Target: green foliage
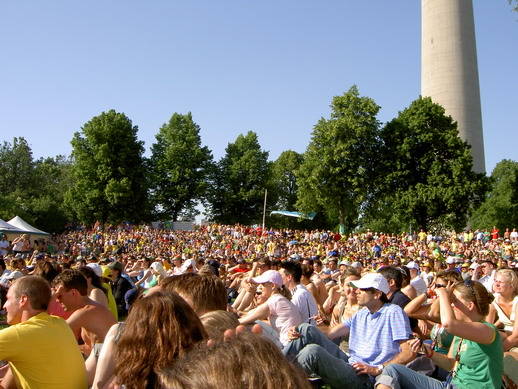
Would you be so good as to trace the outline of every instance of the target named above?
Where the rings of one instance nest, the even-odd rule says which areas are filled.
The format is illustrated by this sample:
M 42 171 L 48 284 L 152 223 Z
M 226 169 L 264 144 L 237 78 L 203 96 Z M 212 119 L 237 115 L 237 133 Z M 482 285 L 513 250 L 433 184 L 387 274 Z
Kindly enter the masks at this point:
M 298 189 L 296 179 L 296 173 L 303 161 L 303 155 L 291 150 L 283 151 L 273 164 L 272 185 L 277 195 L 277 201 L 275 205 L 277 209 L 290 211 L 295 210 Z
M 471 224 L 473 228 L 485 229 L 496 226 L 503 231 L 507 227 L 514 227 L 518 225 L 518 162 L 510 160 L 503 160 L 496 165 L 491 176 L 491 189 L 482 205 L 475 211 L 471 219 Z
M 269 189 L 271 169 L 271 165 L 268 161 L 268 152 L 261 150 L 256 133 L 250 131 L 245 135 L 239 135 L 234 142 L 228 144 L 225 155 L 218 163 L 212 174 L 212 183 L 209 198 L 209 207 L 211 216 L 215 221 L 225 223 L 235 223 L 252 224 L 261 222 L 265 189 Z
M 152 155 L 148 164 L 152 179 L 150 184 L 153 204 L 157 214 L 161 218 L 170 218 L 174 221 L 178 220 L 179 215 L 186 214 L 195 215 L 195 205 L 204 199 L 208 185 L 208 176 L 212 163 L 212 155 L 210 149 L 201 146 L 200 127 L 193 121 L 191 113 L 184 115 L 174 113 L 168 123 L 163 125 L 156 137 L 157 142 L 151 147 Z
M 148 216 L 147 189 L 143 157 L 143 142 L 137 140 L 137 134 L 138 128 L 123 114 L 111 110 L 93 118 L 83 126 L 81 132 L 76 132 L 71 142 L 73 147 L 72 157 L 74 162 L 72 174 L 73 180 L 73 185 L 66 195 L 66 202 L 74 212 L 78 221 L 89 224 L 96 221 L 116 223 L 123 221 L 140 222 Z
M 69 184 L 68 173 L 70 169 L 70 163 L 62 156 L 34 161 L 30 147 L 24 138 L 14 138 L 12 144 L 5 142 L 0 149 L 0 218 L 7 220 L 17 215 L 38 228 L 50 232 L 58 232 L 62 231 L 66 222 L 66 210 L 63 204 L 63 194 Z
M 393 230 L 398 224 L 401 231 L 411 225 L 415 228 L 429 228 L 432 222 L 447 226 L 458 230 L 464 227 L 469 214 L 483 199 L 488 187 L 488 181 L 484 174 L 479 174 L 472 171 L 472 158 L 470 152 L 470 146 L 459 138 L 456 123 L 445 112 L 442 107 L 432 102 L 430 98 L 419 98 L 413 102 L 394 119 L 386 125 L 382 132 L 383 150 L 377 182 L 378 186 L 377 200 L 367 212 L 367 219 L 375 220 L 380 215 L 386 218 L 385 230 Z
M 321 118 L 314 128 L 311 141 L 304 155 L 304 160 L 297 174 L 298 194 L 297 206 L 302 212 L 324 211 L 333 224 L 337 223 L 350 232 L 357 224 L 360 211 L 369 198 L 369 189 L 378 147 L 379 123 L 376 116 L 380 108 L 371 98 L 359 96 L 358 88 L 354 85 L 346 94 L 333 98 L 331 106 L 332 110 L 330 119 Z
M 513 10 L 517 12 L 518 12 L 518 0 L 508 0 L 511 5 L 513 6 Z

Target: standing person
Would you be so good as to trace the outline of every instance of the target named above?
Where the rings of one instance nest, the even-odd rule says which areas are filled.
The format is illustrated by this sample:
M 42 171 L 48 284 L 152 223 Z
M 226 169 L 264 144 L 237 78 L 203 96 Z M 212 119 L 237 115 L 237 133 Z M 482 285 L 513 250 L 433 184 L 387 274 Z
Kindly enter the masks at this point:
M 25 254 L 30 252 L 31 248 L 30 242 L 29 238 L 27 234 L 22 234 L 22 235 L 14 239 L 12 243 L 13 248 L 12 248 L 15 255 L 18 254 Z
M 300 283 L 302 274 L 302 268 L 299 262 L 286 261 L 281 264 L 281 268 L 279 272 L 282 276 L 283 284 L 290 292 L 292 296 L 291 301 L 298 309 L 303 322 L 316 325 L 316 317 L 318 313 L 318 308 L 315 299 L 311 293 L 307 290 L 305 286 Z
M 503 361 L 503 354 L 501 337 L 494 326 L 483 320 L 488 313 L 493 297 L 481 283 L 472 281 L 465 281 L 454 284 L 450 283 L 445 287 L 435 289 L 439 299 L 441 323 L 454 338 L 449 351 L 448 355 L 437 353 L 425 345 L 421 346 L 419 339 L 415 339 L 411 345 L 413 351 L 417 352 L 422 347 L 428 357 L 437 365 L 448 371 L 452 371 L 452 383 L 454 388 L 461 389 L 484 388 L 499 389 L 502 383 Z M 416 388 L 427 389 L 444 388 L 447 384 L 414 371 L 405 366 L 393 364 L 385 367 L 382 374 L 378 379 L 377 389 L 412 389 Z
M 5 257 L 8 253 L 10 248 L 10 244 L 5 235 L 6 234 L 0 233 L 0 255 L 1 257 Z
M 84 346 L 85 354 L 89 356 L 86 361 L 86 366 L 90 385 L 93 381 L 97 360 L 105 337 L 110 327 L 116 323 L 116 321 L 111 311 L 107 308 L 91 300 L 87 295 L 87 282 L 84 276 L 78 270 L 65 270 L 56 277 L 53 282 L 56 299 L 67 312 L 72 312 L 67 321 L 77 339 L 84 341 Z
M 63 319 L 48 315 L 46 311 L 51 297 L 51 288 L 47 281 L 38 276 L 25 276 L 15 281 L 7 293 L 7 301 L 4 306 L 7 313 L 7 321 L 11 326 L 0 331 L 0 359 L 9 362 L 9 372 L 4 376 L 1 385 L 7 388 L 11 385 L 24 389 L 37 388 L 60 389 L 76 388 L 81 389 L 87 389 L 87 381 L 84 362 L 71 329 Z

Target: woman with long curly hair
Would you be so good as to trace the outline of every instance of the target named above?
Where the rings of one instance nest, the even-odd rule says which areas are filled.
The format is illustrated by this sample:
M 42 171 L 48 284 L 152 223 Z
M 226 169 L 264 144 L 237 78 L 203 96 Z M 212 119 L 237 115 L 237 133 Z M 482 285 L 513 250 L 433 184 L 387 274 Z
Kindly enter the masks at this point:
M 117 342 L 115 375 L 117 383 L 122 384 L 128 389 L 150 389 L 159 387 L 156 371 L 172 364 L 177 358 L 181 357 L 196 344 L 206 338 L 206 333 L 200 320 L 192 309 L 177 293 L 155 292 L 147 297 L 137 300 L 134 304 L 125 323 L 122 334 Z

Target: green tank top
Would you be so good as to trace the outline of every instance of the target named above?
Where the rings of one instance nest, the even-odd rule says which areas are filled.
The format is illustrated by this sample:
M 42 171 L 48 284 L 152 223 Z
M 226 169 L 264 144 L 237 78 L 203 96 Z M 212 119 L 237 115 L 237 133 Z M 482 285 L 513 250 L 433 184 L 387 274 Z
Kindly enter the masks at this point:
M 500 336 L 494 325 L 484 322 L 483 323 L 492 328 L 495 332 L 495 338 L 491 344 L 486 345 L 482 344 L 455 336 L 453 342 L 453 354 L 454 358 L 459 352 L 460 358 L 452 382 L 460 389 L 500 389 L 502 384 L 503 364 L 503 354 L 502 341 Z

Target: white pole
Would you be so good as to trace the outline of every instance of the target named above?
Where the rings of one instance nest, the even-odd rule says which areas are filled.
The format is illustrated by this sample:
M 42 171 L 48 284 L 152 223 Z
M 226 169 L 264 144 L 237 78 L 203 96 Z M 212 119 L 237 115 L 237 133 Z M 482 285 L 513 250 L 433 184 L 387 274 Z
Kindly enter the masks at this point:
M 266 209 L 267 193 L 267 189 L 265 189 L 264 205 L 263 210 L 263 215 L 262 228 L 264 232 L 265 224 L 265 215 Z

